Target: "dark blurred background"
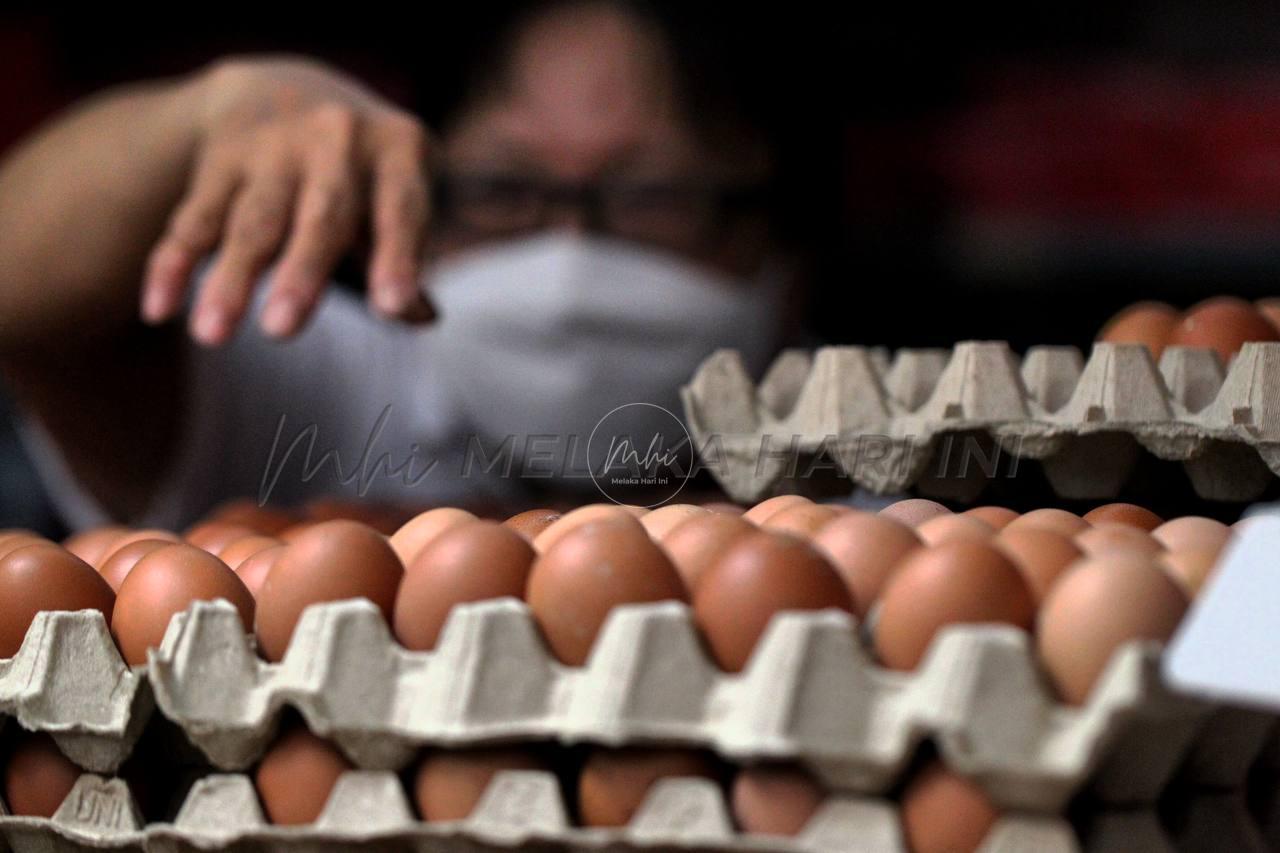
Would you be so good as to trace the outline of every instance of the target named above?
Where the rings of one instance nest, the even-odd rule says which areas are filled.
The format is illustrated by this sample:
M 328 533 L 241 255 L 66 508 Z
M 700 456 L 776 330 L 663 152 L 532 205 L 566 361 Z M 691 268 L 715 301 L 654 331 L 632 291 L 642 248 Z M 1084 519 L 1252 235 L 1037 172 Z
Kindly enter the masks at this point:
M 723 75 L 777 143 L 785 225 L 812 271 L 816 296 L 809 326 L 826 341 L 899 346 L 944 345 L 963 338 L 1004 338 L 1020 349 L 1039 343 L 1087 344 L 1103 321 L 1120 306 L 1142 297 L 1186 304 L 1219 292 L 1254 297 L 1280 292 L 1280 5 L 1246 1 L 1153 3 L 1071 4 L 1014 15 L 998 10 L 940 12 L 909 4 L 863 4 L 845 20 L 831 19 L 830 8 L 786 3 L 759 14 L 712 4 L 669 4 L 666 10 L 691 46 L 709 38 L 728 46 Z M 75 100 L 114 83 L 193 70 L 222 55 L 248 51 L 293 51 L 328 59 L 434 122 L 447 115 L 462 90 L 468 65 L 520 3 L 478 3 L 450 7 L 341 7 L 343 12 L 246 10 L 227 6 L 127 12 L 112 8 L 0 13 L 0 151 Z M 13 438 L 0 428 L 0 525 L 41 523 L 41 508 L 31 499 L 29 471 L 12 452 Z M 0 419 L 12 418 L 0 397 Z

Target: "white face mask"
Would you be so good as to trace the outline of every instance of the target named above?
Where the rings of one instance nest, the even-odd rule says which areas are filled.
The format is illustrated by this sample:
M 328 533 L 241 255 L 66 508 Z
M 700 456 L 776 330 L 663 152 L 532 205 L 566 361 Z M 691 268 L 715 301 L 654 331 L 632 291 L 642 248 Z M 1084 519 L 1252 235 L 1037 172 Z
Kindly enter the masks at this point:
M 438 263 L 427 275 L 425 288 L 440 310 L 436 356 L 445 362 L 447 378 L 481 439 L 495 443 L 513 434 L 516 459 L 526 448 L 527 435 L 557 435 L 560 451 L 537 468 L 563 470 L 566 463 L 582 472 L 588 435 L 608 412 L 630 403 L 657 404 L 682 418 L 677 391 L 704 357 L 721 346 L 740 349 L 749 368 L 759 374 L 779 343 L 784 287 L 780 275 L 766 273 L 754 281 L 737 281 L 666 252 L 615 240 L 550 232 L 472 251 Z M 662 421 L 670 434 L 671 418 L 652 408 Z M 548 442 L 536 447 L 543 461 Z

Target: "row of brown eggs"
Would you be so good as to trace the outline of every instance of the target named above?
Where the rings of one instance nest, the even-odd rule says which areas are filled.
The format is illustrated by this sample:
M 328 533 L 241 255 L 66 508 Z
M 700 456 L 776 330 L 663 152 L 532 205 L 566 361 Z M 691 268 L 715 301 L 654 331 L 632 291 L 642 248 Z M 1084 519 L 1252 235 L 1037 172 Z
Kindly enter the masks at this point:
M 589 827 L 623 827 L 631 821 L 655 783 L 663 779 L 692 777 L 727 783 L 731 813 L 739 831 L 758 835 L 793 836 L 801 832 L 830 794 L 802 767 L 780 763 L 728 768 L 709 754 L 689 749 L 652 747 L 592 748 L 578 767 L 563 750 L 545 745 L 512 745 L 495 747 L 427 750 L 409 774 L 410 796 L 422 821 L 432 822 L 464 820 L 471 815 L 496 773 L 513 770 L 563 772 L 568 765 L 578 825 Z M 902 826 L 911 849 L 918 852 L 975 850 L 1000 815 L 980 788 L 971 781 L 934 760 L 920 767 L 907 781 L 900 798 Z M 340 775 L 354 767 L 337 747 L 295 724 L 276 739 L 251 773 L 266 818 L 275 825 L 309 825 L 319 817 Z M 52 818 L 82 772 L 60 752 L 48 734 L 26 733 L 11 752 L 3 772 L 4 798 L 12 815 Z
M 885 665 L 908 670 L 916 665 L 936 631 L 951 623 L 1002 622 L 1031 631 L 1045 672 L 1060 698 L 1072 704 L 1084 703 L 1117 648 L 1132 640 L 1165 641 L 1171 636 L 1231 534 L 1231 528 L 1213 519 L 1190 516 L 1165 522 L 1143 508 L 1125 504 L 1105 505 L 1081 517 L 1060 509 L 1040 509 L 1019 516 L 1001 508 L 983 507 L 955 516 L 944 509 L 915 501 L 888 508 L 887 513 L 925 510 L 938 513 L 913 528 L 925 545 L 895 568 L 880 594 L 875 632 L 875 646 Z
M 1165 522 L 1141 507 L 1117 503 L 1100 507 L 1083 517 L 1059 509 L 1042 509 L 1020 515 L 999 507 L 982 507 L 957 515 L 930 501 L 905 500 L 875 515 L 787 496 L 766 500 L 739 517 L 673 505 L 639 516 L 639 523 L 618 508 L 599 506 L 574 511 L 535 536 L 534 546 L 541 554 L 530 577 L 528 601 L 555 653 L 567 663 L 582 663 L 609 607 L 679 595 L 680 590 L 661 558 L 665 557 L 690 595 L 696 620 L 713 658 L 727 672 L 741 671 L 773 615 L 782 610 L 843 609 L 873 620 L 874 649 L 881 663 L 894 669 L 914 670 L 941 628 L 953 624 L 1004 623 L 1032 631 L 1049 679 L 1065 702 L 1082 703 L 1117 647 L 1133 639 L 1167 640 L 1232 532 L 1225 524 L 1206 518 L 1186 517 Z M 629 554 L 642 553 L 625 584 L 592 573 L 625 543 Z M 658 547 L 649 549 L 634 532 L 643 527 Z
M 1098 337 L 1099 341 L 1115 343 L 1134 343 L 1146 345 L 1157 361 L 1167 346 L 1180 346 L 1209 348 L 1216 351 L 1224 364 L 1247 342 L 1280 342 L 1280 299 L 1270 298 L 1253 303 L 1231 296 L 1219 296 L 1202 301 L 1183 312 L 1164 302 L 1145 301 L 1126 307 L 1107 322 Z
M 59 546 L 28 534 L 0 534 L 0 593 L 8 604 L 0 629 L 0 657 L 13 655 L 38 610 L 101 609 L 128 664 L 144 664 L 147 649 L 159 645 L 171 616 L 197 600 L 225 599 L 236 606 L 266 660 L 281 660 L 303 609 L 315 603 L 365 597 L 381 609 L 404 648 L 433 649 L 450 610 L 457 604 L 509 596 L 526 600 L 553 654 L 566 665 L 583 665 L 608 614 L 618 605 L 673 600 L 689 602 L 711 657 L 728 673 L 743 669 L 774 613 L 838 608 L 874 621 L 874 650 L 881 663 L 894 669 L 914 670 L 942 626 L 969 623 L 1004 623 L 1035 631 L 1037 647 L 1051 681 L 1066 702 L 1082 702 L 1117 646 L 1131 639 L 1167 640 L 1231 532 L 1225 524 L 1196 516 L 1164 522 L 1139 506 L 1108 505 L 1081 517 L 1055 508 L 1020 514 L 988 506 L 957 515 L 930 501 L 907 500 L 874 514 L 782 495 L 742 512 L 730 506 L 668 505 L 652 511 L 604 503 L 570 511 L 532 510 L 498 523 L 455 508 L 432 509 L 411 519 L 388 537 L 357 521 L 326 521 L 279 532 L 287 541 L 239 524 L 211 521 L 189 530 L 186 541 L 162 531 L 94 531 Z

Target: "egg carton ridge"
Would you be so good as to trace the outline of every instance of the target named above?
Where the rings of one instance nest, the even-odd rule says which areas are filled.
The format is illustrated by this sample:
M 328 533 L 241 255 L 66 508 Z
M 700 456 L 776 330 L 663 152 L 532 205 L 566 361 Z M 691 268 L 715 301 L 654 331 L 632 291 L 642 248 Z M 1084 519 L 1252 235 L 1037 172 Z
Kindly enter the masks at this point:
M 171 623 L 163 645 L 150 655 L 150 678 L 159 708 L 222 770 L 249 767 L 268 745 L 283 707 L 297 708 L 314 732 L 332 739 L 361 768 L 393 770 L 405 766 L 423 745 L 454 746 L 539 740 L 610 745 L 658 743 L 709 748 L 732 760 L 799 760 L 832 789 L 877 795 L 893 788 L 924 741 L 933 740 L 951 766 L 975 778 L 1001 806 L 1044 813 L 1059 811 L 1085 785 L 1108 803 L 1153 803 L 1175 774 L 1193 772 L 1210 784 L 1238 785 L 1274 728 L 1275 718 L 1258 712 L 1218 708 L 1168 691 L 1160 678 L 1158 646 L 1139 642 L 1119 649 L 1083 707 L 1064 706 L 1051 696 L 1026 633 L 1008 626 L 952 626 L 939 633 L 917 672 L 893 672 L 877 665 L 859 642 L 853 617 L 837 611 L 778 613 L 741 674 L 725 674 L 708 658 L 687 605 L 672 602 L 620 607 L 610 615 L 584 667 L 565 667 L 550 656 L 524 603 L 509 599 L 458 606 L 449 617 L 436 651 L 409 652 L 395 643 L 377 608 L 364 600 L 314 605 L 306 610 L 282 663 L 260 661 L 230 604 L 197 603 Z
M 277 827 L 267 824 L 249 778 L 238 774 L 211 775 L 195 783 L 174 822 L 143 825 L 128 791 L 121 782 L 88 775 L 82 777 L 52 819 L 0 817 L 0 838 L 13 852 L 40 851 L 122 850 L 167 853 L 194 850 L 253 850 L 268 853 L 308 850 L 474 851 L 479 846 L 491 849 L 566 851 L 617 849 L 695 849 L 712 853 L 750 851 L 792 853 L 906 853 L 895 805 L 884 801 L 846 797 L 831 797 L 795 838 L 741 834 L 734 830 L 724 795 L 716 785 L 703 779 L 666 779 L 655 784 L 628 825 L 617 830 L 571 827 L 557 781 L 550 773 L 512 770 L 495 775 L 469 819 L 429 824 L 416 820 L 397 777 L 388 772 L 352 771 L 340 777 L 316 823 L 306 826 Z M 1046 853 L 1075 853 L 1079 848 L 1069 824 L 1054 818 L 1011 816 L 999 819 L 980 848 L 981 853 L 1013 853 L 1030 850 Z
M 23 729 L 48 732 L 65 754 L 83 768 L 99 772 L 113 772 L 128 757 L 154 706 L 143 670 L 130 668 L 120 656 L 102 614 L 95 610 L 40 612 L 33 620 L 16 655 L 0 661 L 0 713 L 13 718 Z
M 1051 485 L 1066 498 L 1112 497 L 1123 485 L 1142 450 L 1164 460 L 1182 463 L 1197 494 L 1212 500 L 1248 500 L 1260 494 L 1280 470 L 1280 343 L 1247 343 L 1225 371 L 1212 350 L 1169 347 L 1157 367 L 1143 346 L 1096 343 L 1087 361 L 1072 347 L 1032 347 L 1020 361 L 1004 342 L 969 341 L 949 351 L 901 349 L 891 361 L 863 347 L 826 347 L 812 353 L 785 351 L 756 386 L 736 351 L 721 349 L 707 358 L 681 392 L 689 431 L 706 464 L 735 501 L 752 502 L 794 486 L 799 456 L 828 453 L 853 484 L 886 494 L 929 484 L 928 474 L 952 437 L 981 432 L 1014 457 L 1040 460 Z

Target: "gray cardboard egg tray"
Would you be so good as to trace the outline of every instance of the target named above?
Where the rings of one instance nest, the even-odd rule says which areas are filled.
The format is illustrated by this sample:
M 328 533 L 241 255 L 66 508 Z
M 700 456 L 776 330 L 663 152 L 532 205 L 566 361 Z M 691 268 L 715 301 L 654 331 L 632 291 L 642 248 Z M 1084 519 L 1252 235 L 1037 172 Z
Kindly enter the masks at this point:
M 198 603 L 176 618 L 146 667 L 130 669 L 120 661 L 98 612 L 40 614 L 15 658 L 0 663 L 0 702 L 25 728 L 50 730 L 72 759 L 102 766 L 123 760 L 151 708 L 151 697 L 221 769 L 247 769 L 271 737 L 280 706 L 294 705 L 317 733 L 333 738 L 365 771 L 347 774 L 318 824 L 309 828 L 266 827 L 247 777 L 234 773 L 209 777 L 195 787 L 175 823 L 143 826 L 121 782 L 87 774 L 52 821 L 0 816 L 0 836 L 14 850 L 114 849 L 197 850 L 351 849 L 440 849 L 653 847 L 740 850 L 899 850 L 903 846 L 894 806 L 878 797 L 893 788 L 924 738 L 932 739 L 948 764 L 980 782 L 1009 815 L 996 827 L 984 850 L 1050 851 L 1079 849 L 1070 827 L 1055 815 L 1084 784 L 1119 817 L 1093 816 L 1088 849 L 1169 850 L 1172 845 L 1147 807 L 1173 778 L 1199 788 L 1241 791 L 1249 769 L 1263 761 L 1280 769 L 1280 740 L 1273 716 L 1209 705 L 1165 692 L 1158 679 L 1158 648 L 1137 644 L 1119 651 L 1085 708 L 1065 708 L 1048 698 L 1022 632 L 996 626 L 960 626 L 943 631 L 917 673 L 892 673 L 870 664 L 847 613 L 784 613 L 776 617 L 744 674 L 727 677 L 708 662 L 684 604 L 624 606 L 611 615 L 586 667 L 576 670 L 551 661 L 525 605 L 509 599 L 455 607 L 436 652 L 409 652 L 394 644 L 377 609 L 364 600 L 318 605 L 306 610 L 283 663 L 258 660 L 229 603 Z M 621 833 L 568 828 L 552 778 L 516 773 L 490 791 L 476 817 L 460 826 L 413 823 L 394 769 L 410 761 L 420 744 L 460 745 L 531 739 L 612 744 L 654 742 L 707 746 L 740 763 L 792 758 L 808 765 L 836 794 L 799 840 L 785 843 L 729 834 L 722 794 L 695 780 L 663 783 L 629 829 Z M 1203 818 L 1249 837 L 1249 827 L 1210 808 Z
M 689 433 L 708 468 L 735 501 L 754 502 L 773 493 L 802 490 L 816 459 L 865 489 L 891 494 L 915 486 L 921 493 L 972 501 L 980 492 L 996 458 L 990 448 L 974 453 L 973 433 L 990 435 L 1008 459 L 1038 459 L 1051 486 L 1063 497 L 1100 499 L 1114 496 L 1124 484 L 1143 449 L 1161 459 L 1182 463 L 1197 494 L 1206 499 L 1241 501 L 1257 498 L 1280 471 L 1280 343 L 1247 343 L 1225 371 L 1213 350 L 1178 347 L 1167 348 L 1157 366 L 1144 346 L 1096 343 L 1086 363 L 1074 347 L 1034 347 L 1020 360 L 1003 342 L 962 342 L 951 349 L 899 350 L 891 360 L 886 351 L 859 347 L 833 347 L 781 353 L 757 387 L 736 351 L 720 350 L 708 357 L 681 391 Z
M 797 760 L 833 790 L 878 796 L 895 786 L 923 742 L 932 740 L 950 766 L 978 781 L 1001 807 L 1055 814 L 1084 786 L 1105 803 L 1150 804 L 1179 773 L 1200 785 L 1238 787 L 1276 725 L 1274 715 L 1207 704 L 1169 691 L 1160 680 L 1158 647 L 1137 643 L 1119 650 L 1085 707 L 1066 707 L 1050 697 L 1026 633 L 1008 626 L 955 626 L 942 632 L 916 673 L 891 672 L 875 664 L 859 639 L 854 618 L 839 611 L 776 615 L 743 674 L 725 675 L 708 657 L 688 607 L 675 602 L 619 607 L 610 615 L 584 668 L 567 667 L 552 659 L 525 604 L 511 598 L 455 607 L 433 652 L 409 652 L 395 642 L 377 608 L 363 600 L 316 605 L 304 612 L 285 658 L 277 665 L 260 660 L 230 604 L 202 601 L 175 617 L 160 648 L 151 652 L 148 675 L 157 705 L 220 770 L 249 768 L 269 744 L 284 705 L 297 708 L 314 732 L 333 740 L 363 769 L 386 770 L 405 766 L 423 745 L 459 746 L 526 740 L 605 744 L 660 743 L 706 747 L 733 761 Z
M 427 823 L 416 820 L 397 775 L 383 771 L 350 771 L 340 777 L 315 824 L 280 828 L 267 823 L 250 779 L 242 774 L 212 774 L 194 783 L 173 823 L 143 824 L 128 788 L 119 780 L 84 774 L 51 820 L 10 816 L 0 801 L 0 850 L 27 853 L 97 850 L 154 851 L 158 853 L 217 850 L 258 851 L 345 850 L 450 853 L 483 850 L 594 851 L 604 849 L 723 851 L 727 853 L 907 853 L 897 805 L 885 799 L 833 795 L 794 838 L 736 833 L 722 789 L 705 779 L 666 779 L 655 784 L 629 824 L 617 830 L 572 827 L 557 779 L 547 772 L 507 771 L 495 775 L 471 815 L 463 821 Z M 1060 817 L 1009 813 L 997 820 L 979 848 L 979 853 L 1166 853 L 1189 850 L 1225 850 L 1254 853 L 1270 850 L 1276 815 L 1263 815 L 1269 825 L 1261 826 L 1238 793 L 1205 792 L 1190 798 L 1176 832 L 1163 825 L 1152 809 L 1097 811 L 1082 818 L 1078 829 Z
M 1201 785 L 1238 786 L 1276 724 L 1274 715 L 1220 707 L 1169 692 L 1160 681 L 1158 648 L 1139 643 L 1119 650 L 1086 706 L 1074 709 L 1052 700 L 1024 632 L 1002 626 L 956 626 L 943 631 L 916 673 L 892 672 L 877 666 L 861 644 L 853 618 L 837 611 L 778 614 L 742 675 L 723 674 L 708 658 L 687 606 L 672 602 L 621 607 L 612 612 L 585 667 L 567 667 L 552 659 L 525 604 L 512 598 L 455 607 L 434 652 L 409 652 L 394 641 L 378 609 L 364 599 L 308 607 L 281 664 L 261 661 L 229 603 L 200 601 L 175 618 L 145 668 L 128 669 L 119 659 L 99 613 L 42 613 L 0 683 L 0 701 L 25 728 L 50 730 L 68 755 L 87 768 L 110 773 L 127 755 L 153 701 L 220 770 L 251 767 L 272 739 L 282 708 L 295 707 L 318 734 L 330 738 L 364 769 L 398 769 L 424 745 L 460 746 L 534 739 L 605 744 L 668 743 L 706 747 L 734 760 L 801 760 L 833 790 L 879 795 L 893 787 L 923 741 L 932 740 L 951 766 L 975 778 L 1002 807 L 1055 813 L 1084 785 L 1107 803 L 1150 803 L 1179 772 Z
M 24 729 L 49 732 L 63 753 L 84 769 L 104 773 L 114 772 L 128 756 L 155 706 L 144 671 L 130 668 L 120 656 L 104 619 L 98 611 L 40 612 L 29 627 L 22 646 L 12 658 L 0 660 L 0 722 L 12 717 Z
M 129 791 L 121 781 L 84 774 L 51 820 L 0 815 L 0 847 L 19 853 L 57 853 L 82 850 L 183 851 L 233 849 L 237 851 L 393 850 L 471 853 L 477 850 L 531 849 L 551 851 L 639 850 L 764 851 L 799 853 L 907 853 L 896 806 L 888 801 L 844 796 L 829 799 L 795 838 L 735 833 L 723 792 L 716 784 L 704 779 L 667 779 L 655 784 L 628 826 L 618 829 L 573 828 L 557 781 L 549 772 L 511 771 L 496 774 L 469 819 L 453 822 L 425 823 L 415 819 L 398 776 L 384 771 L 350 771 L 340 778 L 315 824 L 280 828 L 267 824 L 250 780 L 240 773 L 207 776 L 194 784 L 174 822 L 143 825 Z M 980 847 L 981 853 L 1073 853 L 1080 849 L 1072 827 L 1061 818 L 1010 814 L 997 821 Z M 1117 826 L 1132 843 L 1125 850 L 1170 851 L 1169 841 L 1153 818 Z M 1099 838 L 1118 831 L 1105 824 Z

